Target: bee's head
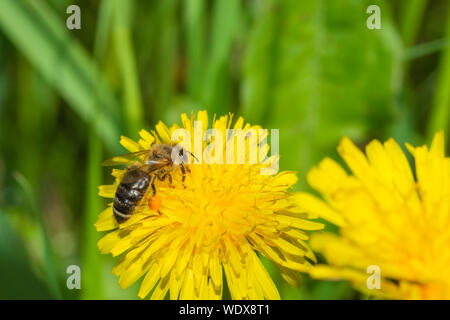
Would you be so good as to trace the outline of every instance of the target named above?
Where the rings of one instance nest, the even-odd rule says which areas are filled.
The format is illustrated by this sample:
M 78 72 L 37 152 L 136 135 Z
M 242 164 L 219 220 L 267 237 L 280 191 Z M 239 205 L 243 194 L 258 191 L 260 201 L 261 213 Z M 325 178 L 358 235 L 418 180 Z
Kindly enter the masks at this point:
M 171 158 L 172 162 L 176 165 L 178 165 L 182 163 L 189 163 L 189 155 L 190 153 L 180 146 L 178 145 L 177 145 L 173 147 L 171 153 Z

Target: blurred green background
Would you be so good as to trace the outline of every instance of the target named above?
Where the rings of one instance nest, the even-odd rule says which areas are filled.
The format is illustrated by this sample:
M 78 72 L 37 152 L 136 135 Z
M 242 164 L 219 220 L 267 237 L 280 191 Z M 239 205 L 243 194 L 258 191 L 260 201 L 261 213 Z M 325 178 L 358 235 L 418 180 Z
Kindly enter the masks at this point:
M 450 107 L 450 4 L 448 0 L 399 0 L 395 1 L 331 0 L 216 0 L 164 0 L 156 1 L 106 0 L 99 1 L 35 0 L 0 0 L 0 298 L 113 299 L 136 299 L 139 282 L 126 290 L 121 290 L 111 272 L 114 258 L 98 254 L 96 243 L 100 236 L 92 226 L 106 202 L 97 195 L 97 185 L 113 181 L 101 164 L 104 158 L 124 151 L 118 143 L 121 134 L 136 138 L 140 128 L 152 128 L 157 121 L 178 122 L 180 113 L 203 109 L 220 114 L 232 112 L 264 127 L 280 129 L 281 169 L 298 170 L 300 180 L 296 190 L 308 189 L 304 178 L 306 171 L 327 155 L 337 158 L 336 146 L 342 135 L 348 135 L 362 146 L 372 138 L 385 139 L 392 136 L 401 143 L 408 141 L 414 144 L 429 142 L 434 131 L 448 128 Z M 305 284 L 299 289 L 290 288 L 269 263 L 265 261 L 284 299 L 366 299 L 344 282 L 313 281 L 305 276 Z M 381 7 L 381 30 L 370 30 L 366 27 L 367 7 L 375 3 Z M 67 7 L 76 3 L 81 9 L 81 30 L 66 29 Z M 66 267 L 78 264 L 81 268 L 81 290 L 68 290 Z

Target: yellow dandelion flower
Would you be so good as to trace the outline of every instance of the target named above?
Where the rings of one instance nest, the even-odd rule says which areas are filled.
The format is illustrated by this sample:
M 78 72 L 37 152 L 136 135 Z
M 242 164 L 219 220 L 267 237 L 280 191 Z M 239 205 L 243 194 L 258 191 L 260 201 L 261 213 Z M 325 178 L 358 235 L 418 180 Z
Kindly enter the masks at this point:
M 340 227 L 339 235 L 326 232 L 314 235 L 310 242 L 313 249 L 323 254 L 329 265 L 316 265 L 311 272 L 312 277 L 324 279 L 343 279 L 351 281 L 353 285 L 362 291 L 380 297 L 400 299 L 450 299 L 450 158 L 444 156 L 444 136 L 442 131 L 435 135 L 430 150 L 427 146 L 415 147 L 407 144 L 407 148 L 414 158 L 415 170 L 414 174 L 406 157 L 397 143 L 392 138 L 383 144 L 376 140 L 368 144 L 364 154 L 347 138 L 343 138 L 337 150 L 354 174 L 349 174 L 333 160 L 326 158 L 308 173 L 307 178 L 310 185 L 323 195 L 323 200 L 305 193 L 300 194 L 302 208 L 317 214 Z
M 315 260 L 313 253 L 305 242 L 309 238 L 306 231 L 322 229 L 324 225 L 308 220 L 314 217 L 299 210 L 297 195 L 287 191 L 297 181 L 296 172 L 281 172 L 275 175 L 261 175 L 260 169 L 272 161 L 278 161 L 276 157 L 269 157 L 259 163 L 250 164 L 247 154 L 244 164 L 217 164 L 198 163 L 186 164 L 186 173 L 184 183 L 180 169 L 171 171 L 173 182 L 155 180 L 158 199 L 157 204 L 153 203 L 152 192 L 148 191 L 135 213 L 127 220 L 119 225 L 114 218 L 111 204 L 99 215 L 96 227 L 98 231 L 110 231 L 97 243 L 101 252 L 121 256 L 112 271 L 119 277 L 119 285 L 124 289 L 143 277 L 139 293 L 140 298 L 163 299 L 169 291 L 169 299 L 218 299 L 222 297 L 224 274 L 232 299 L 280 299 L 278 291 L 259 258 L 258 253 L 270 259 L 289 283 L 297 287 L 301 280 L 299 271 L 308 271 Z M 122 136 L 121 144 L 131 152 L 146 150 L 154 143 L 171 143 L 171 136 L 179 126 L 175 125 L 170 128 L 160 122 L 152 134 L 142 129 L 138 143 Z M 206 111 L 201 111 L 194 117 L 181 116 L 182 128 L 187 129 L 192 139 L 199 134 L 203 136 L 209 124 Z M 259 126 L 244 125 L 244 120 L 240 117 L 231 128 L 232 115 L 213 120 L 212 128 L 217 129 L 226 137 L 226 129 L 259 130 Z M 114 184 L 99 187 L 99 195 L 112 199 L 125 170 L 114 169 L 112 175 L 116 178 Z M 259 149 L 264 147 L 267 140 L 259 139 Z M 213 142 L 202 141 L 203 150 Z M 202 127 L 195 126 L 194 121 L 201 121 Z

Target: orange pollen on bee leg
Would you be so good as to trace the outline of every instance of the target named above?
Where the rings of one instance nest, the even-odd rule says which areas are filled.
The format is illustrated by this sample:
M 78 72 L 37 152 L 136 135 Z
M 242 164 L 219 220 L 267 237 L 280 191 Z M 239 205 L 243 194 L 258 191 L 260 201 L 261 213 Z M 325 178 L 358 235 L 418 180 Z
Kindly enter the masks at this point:
M 151 210 L 156 211 L 160 208 L 162 200 L 160 196 L 157 193 L 151 200 L 149 206 Z

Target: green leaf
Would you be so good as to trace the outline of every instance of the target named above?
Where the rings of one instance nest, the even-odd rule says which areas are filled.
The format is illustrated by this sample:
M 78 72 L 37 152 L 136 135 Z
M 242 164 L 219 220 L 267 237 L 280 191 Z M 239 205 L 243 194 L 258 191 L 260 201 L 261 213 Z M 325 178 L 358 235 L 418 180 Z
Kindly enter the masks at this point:
M 28 257 L 20 237 L 12 227 L 8 220 L 4 211 L 0 210 L 0 280 L 1 286 L 0 295 L 0 299 L 48 299 L 52 298 L 50 293 L 34 274 L 30 266 L 31 262 Z
M 304 184 L 304 176 L 309 168 L 323 157 L 334 152 L 340 138 L 345 135 L 358 139 L 364 138 L 369 132 L 383 127 L 392 117 L 392 97 L 398 89 L 401 61 L 398 37 L 392 27 L 388 13 L 390 8 L 382 5 L 383 21 L 382 30 L 369 30 L 366 26 L 365 2 L 346 0 L 337 2 L 320 0 L 304 2 L 291 0 L 277 2 L 276 11 L 279 16 L 279 26 L 276 36 L 271 39 L 253 40 L 249 43 L 260 41 L 270 45 L 264 45 L 267 55 L 275 55 L 277 60 L 270 85 L 257 83 L 261 78 L 258 74 L 258 63 L 249 66 L 245 73 L 248 87 L 261 88 L 259 92 L 264 98 L 260 98 L 247 110 L 256 109 L 258 102 L 270 101 L 269 110 L 265 118 L 265 125 L 269 128 L 280 129 L 280 169 L 299 170 L 301 178 L 299 183 Z M 263 13 L 260 18 L 269 21 L 260 23 L 274 24 L 272 13 Z M 255 37 L 268 37 L 264 32 L 255 32 Z

